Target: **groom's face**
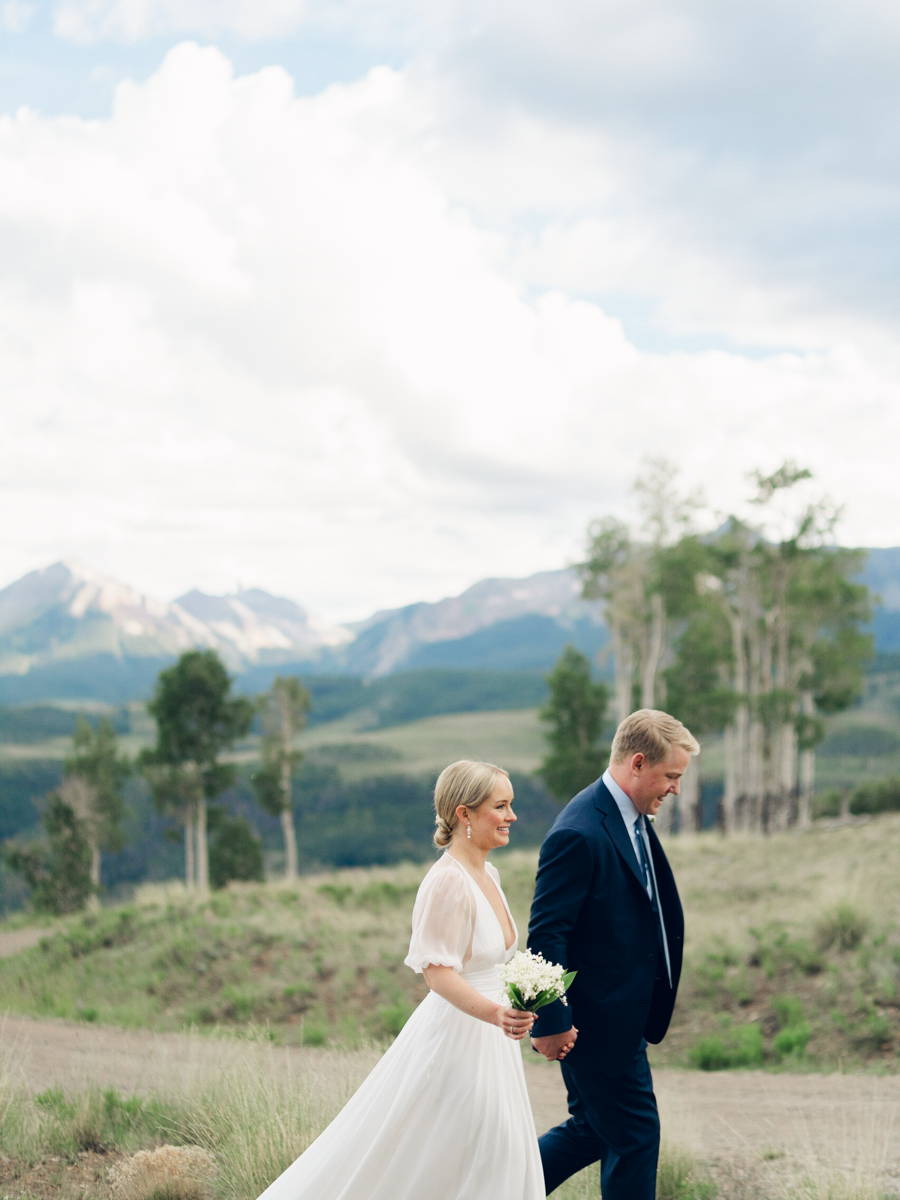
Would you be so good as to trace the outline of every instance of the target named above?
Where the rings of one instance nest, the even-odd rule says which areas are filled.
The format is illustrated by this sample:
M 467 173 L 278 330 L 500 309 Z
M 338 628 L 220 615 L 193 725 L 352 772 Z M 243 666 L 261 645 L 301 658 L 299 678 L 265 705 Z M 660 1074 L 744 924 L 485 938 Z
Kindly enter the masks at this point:
M 679 746 L 673 746 L 663 760 L 652 764 L 643 754 L 634 754 L 630 761 L 631 785 L 627 790 L 637 810 L 646 815 L 655 816 L 667 796 L 679 793 L 681 779 L 690 761 L 690 754 Z

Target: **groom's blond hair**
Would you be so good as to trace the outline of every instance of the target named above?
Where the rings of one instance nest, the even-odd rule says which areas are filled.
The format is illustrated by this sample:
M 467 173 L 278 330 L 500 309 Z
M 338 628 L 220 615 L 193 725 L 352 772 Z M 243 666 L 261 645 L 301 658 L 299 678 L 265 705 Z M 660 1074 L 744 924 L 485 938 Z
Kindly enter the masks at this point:
M 619 763 L 638 753 L 643 754 L 652 765 L 663 760 L 669 755 L 672 746 L 678 746 L 692 755 L 700 754 L 700 745 L 687 728 L 673 716 L 660 710 L 642 709 L 631 714 L 622 721 L 616 731 L 611 748 L 610 764 Z
M 491 795 L 500 777 L 509 778 L 507 771 L 491 763 L 468 760 L 460 760 L 445 767 L 438 777 L 434 792 L 435 825 L 434 844 L 441 848 L 450 844 L 453 830 L 459 822 L 455 811 L 460 805 L 475 810 Z

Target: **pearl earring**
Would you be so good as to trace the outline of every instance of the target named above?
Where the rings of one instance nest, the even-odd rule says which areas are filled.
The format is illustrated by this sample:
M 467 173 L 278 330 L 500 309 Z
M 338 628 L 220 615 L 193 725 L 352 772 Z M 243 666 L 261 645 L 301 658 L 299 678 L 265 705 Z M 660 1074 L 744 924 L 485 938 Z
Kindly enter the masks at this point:
M 467 822 L 466 829 L 467 830 L 466 835 L 467 839 L 471 840 L 472 834 L 471 824 Z

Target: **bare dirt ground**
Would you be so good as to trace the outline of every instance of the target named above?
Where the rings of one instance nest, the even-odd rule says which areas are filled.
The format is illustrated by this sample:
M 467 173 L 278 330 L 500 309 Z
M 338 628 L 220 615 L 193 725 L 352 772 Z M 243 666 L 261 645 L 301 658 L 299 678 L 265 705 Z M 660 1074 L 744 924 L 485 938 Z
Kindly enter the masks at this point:
M 771 1074 L 758 1071 L 702 1073 L 661 1068 L 654 1074 L 666 1141 L 713 1164 L 750 1164 L 756 1171 L 800 1178 L 807 1172 L 830 1172 L 878 1186 L 884 1195 L 900 1194 L 900 1076 Z M 0 1021 L 0 1040 L 12 1085 L 36 1092 L 54 1086 L 73 1091 L 90 1085 L 111 1086 L 127 1094 L 157 1091 L 171 1095 L 207 1083 L 230 1068 L 247 1069 L 277 1070 L 299 1055 L 314 1056 L 326 1070 L 329 1057 L 340 1052 L 257 1045 L 240 1040 L 183 1034 L 153 1034 L 75 1023 L 7 1016 Z M 527 1076 L 539 1131 L 565 1117 L 565 1099 L 558 1068 L 526 1057 Z M 361 1073 L 378 1056 L 360 1055 Z
M 49 929 L 38 929 L 29 927 L 19 929 L 0 931 L 0 958 L 9 957 L 23 950 L 28 949 L 37 944 L 45 936 L 53 931 Z

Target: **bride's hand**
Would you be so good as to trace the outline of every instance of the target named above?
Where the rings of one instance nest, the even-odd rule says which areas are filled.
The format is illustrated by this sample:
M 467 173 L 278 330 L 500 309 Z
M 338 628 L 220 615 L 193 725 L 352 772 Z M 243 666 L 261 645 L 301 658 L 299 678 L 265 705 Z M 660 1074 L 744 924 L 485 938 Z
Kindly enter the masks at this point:
M 515 1040 L 520 1040 L 529 1034 L 535 1020 L 535 1014 L 510 1007 L 497 1006 L 496 1022 L 506 1035 Z

